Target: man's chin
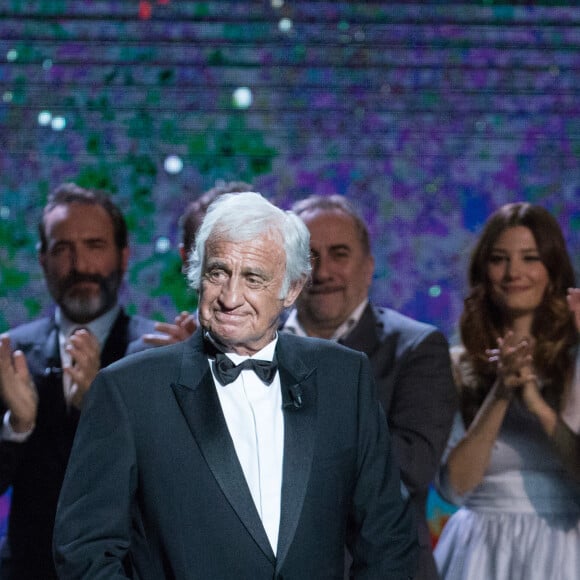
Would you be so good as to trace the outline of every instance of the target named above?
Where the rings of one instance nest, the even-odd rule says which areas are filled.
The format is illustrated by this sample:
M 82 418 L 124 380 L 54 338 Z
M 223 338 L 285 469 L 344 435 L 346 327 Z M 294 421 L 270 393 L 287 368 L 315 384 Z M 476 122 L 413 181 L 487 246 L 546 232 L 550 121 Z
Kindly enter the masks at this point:
M 238 340 L 243 334 L 239 326 L 230 324 L 225 325 L 223 324 L 215 324 L 210 326 L 210 332 L 216 339 L 225 344 L 228 344 L 229 342 Z
M 322 300 L 315 300 L 308 303 L 304 309 L 308 312 L 309 317 L 319 322 L 331 322 L 341 318 L 343 314 L 344 308 L 334 307 L 326 301 Z
M 107 308 L 103 301 L 99 298 L 85 299 L 74 299 L 68 298 L 59 304 L 64 313 L 71 321 L 79 323 L 87 323 L 97 318 L 106 312 Z

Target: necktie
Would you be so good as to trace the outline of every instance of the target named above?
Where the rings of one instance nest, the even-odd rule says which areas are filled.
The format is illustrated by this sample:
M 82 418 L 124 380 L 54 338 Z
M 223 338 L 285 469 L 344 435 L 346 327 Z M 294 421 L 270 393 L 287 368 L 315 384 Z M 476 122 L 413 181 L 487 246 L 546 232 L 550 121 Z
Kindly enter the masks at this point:
M 234 381 L 244 369 L 252 369 L 256 374 L 265 384 L 270 385 L 275 377 L 277 370 L 277 364 L 275 360 L 271 361 L 252 359 L 248 359 L 237 365 L 228 357 L 222 353 L 216 353 L 215 358 L 214 372 L 219 382 L 224 386 Z
M 66 349 L 69 343 L 70 336 L 71 336 L 82 327 L 75 327 L 70 329 L 65 339 L 61 356 L 62 365 L 67 366 L 74 367 L 75 363 L 68 351 Z M 62 377 L 63 385 L 64 395 L 67 406 L 70 405 L 73 394 L 73 385 L 71 377 L 67 373 L 63 373 L 63 379 Z

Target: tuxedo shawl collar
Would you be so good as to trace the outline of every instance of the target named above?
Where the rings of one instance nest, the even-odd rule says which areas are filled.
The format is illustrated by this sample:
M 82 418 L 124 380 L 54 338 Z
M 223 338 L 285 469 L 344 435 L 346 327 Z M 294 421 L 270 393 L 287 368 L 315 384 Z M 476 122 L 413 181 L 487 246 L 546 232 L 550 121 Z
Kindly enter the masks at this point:
M 277 553 L 275 557 L 250 493 L 223 415 L 204 349 L 202 332 L 198 330 L 184 345 L 179 381 L 172 388 L 190 430 L 225 497 L 257 544 L 272 563 L 279 569 L 289 549 L 299 520 L 309 479 L 314 447 L 316 420 L 316 402 L 315 367 L 305 364 L 304 348 L 296 338 L 288 335 L 279 335 L 276 351 L 282 391 L 284 422 L 284 455 L 280 526 Z

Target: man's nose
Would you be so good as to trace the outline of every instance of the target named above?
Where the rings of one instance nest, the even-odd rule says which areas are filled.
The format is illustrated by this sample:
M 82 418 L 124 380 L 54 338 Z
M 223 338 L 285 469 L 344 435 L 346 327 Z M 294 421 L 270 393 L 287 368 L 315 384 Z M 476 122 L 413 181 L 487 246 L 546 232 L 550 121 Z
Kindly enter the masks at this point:
M 323 256 L 319 255 L 313 259 L 312 264 L 312 275 L 315 280 L 325 280 L 331 277 L 331 274 L 329 260 Z
M 222 286 L 220 296 L 220 301 L 223 306 L 229 309 L 232 309 L 240 305 L 243 301 L 243 295 L 242 280 L 232 275 Z
M 92 270 L 93 265 L 87 252 L 83 251 L 82 248 L 75 248 L 77 247 L 71 249 L 70 255 L 71 257 L 71 267 L 79 272 L 88 272 Z

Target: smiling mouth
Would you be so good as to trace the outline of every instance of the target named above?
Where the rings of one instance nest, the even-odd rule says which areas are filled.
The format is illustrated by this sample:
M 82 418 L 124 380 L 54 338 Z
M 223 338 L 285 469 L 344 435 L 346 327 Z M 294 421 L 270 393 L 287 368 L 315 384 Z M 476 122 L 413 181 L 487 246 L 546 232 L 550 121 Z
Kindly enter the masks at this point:
M 97 282 L 87 281 L 78 281 L 68 286 L 66 290 L 67 292 L 76 293 L 76 292 L 93 291 L 99 288 L 99 284 Z
M 335 293 L 343 291 L 341 287 L 318 287 L 316 288 L 310 288 L 307 292 L 311 295 L 323 295 Z
M 93 286 L 98 285 L 98 282 L 85 280 L 83 280 L 81 281 L 73 282 L 72 287 L 83 286 Z
M 244 314 L 226 312 L 218 310 L 219 311 L 215 311 L 214 316 L 218 322 L 232 322 L 241 320 L 244 318 Z
M 518 293 L 527 291 L 531 289 L 531 287 L 527 286 L 526 287 L 518 286 L 512 286 L 510 287 L 502 287 L 502 290 L 506 293 Z

